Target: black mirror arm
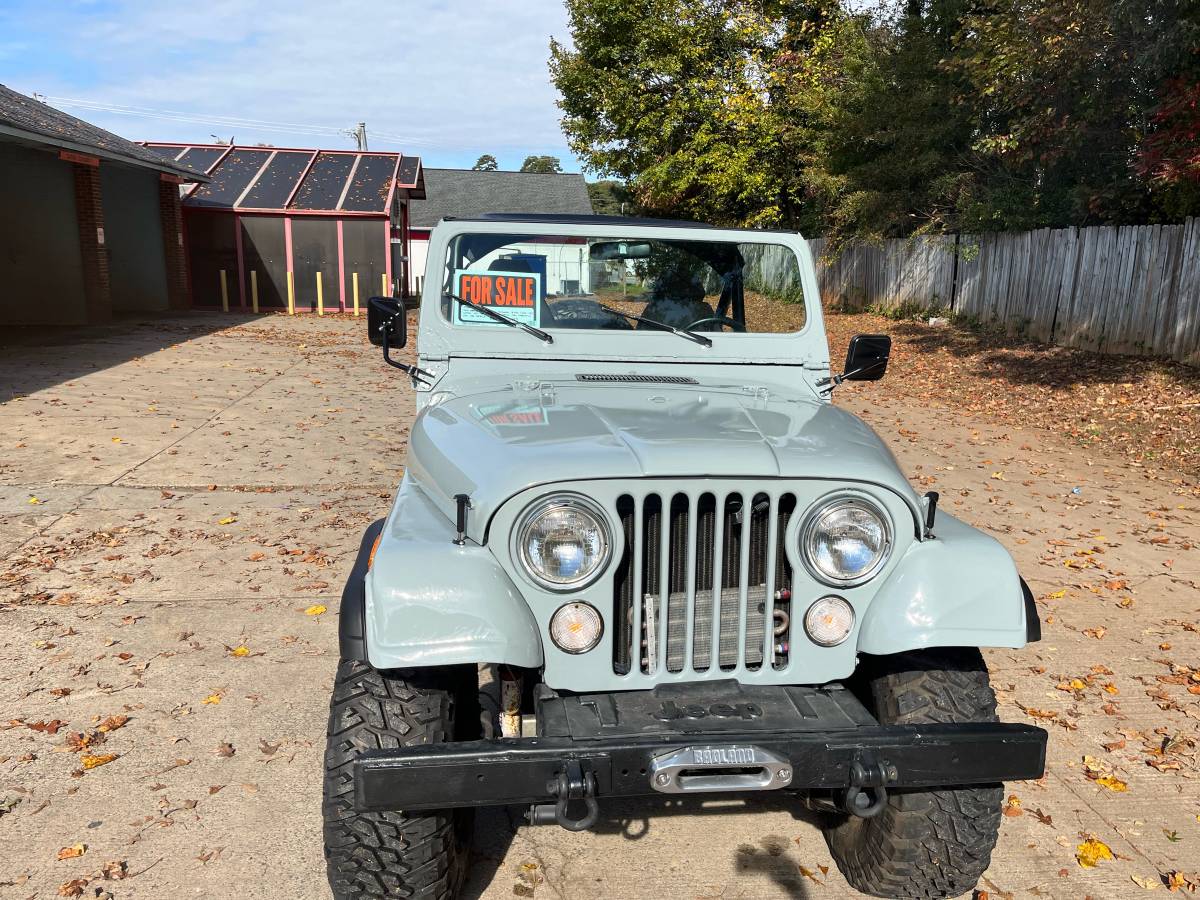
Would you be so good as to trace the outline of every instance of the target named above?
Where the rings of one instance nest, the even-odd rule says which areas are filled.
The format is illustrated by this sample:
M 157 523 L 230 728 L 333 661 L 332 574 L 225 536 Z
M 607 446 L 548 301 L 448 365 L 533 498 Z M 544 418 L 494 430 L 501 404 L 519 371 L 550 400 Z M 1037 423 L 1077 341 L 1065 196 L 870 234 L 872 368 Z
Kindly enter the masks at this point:
M 402 363 L 393 359 L 390 354 L 389 329 L 386 322 L 381 329 L 383 356 L 386 363 L 408 374 L 415 388 L 419 384 L 432 385 L 435 376 L 431 373 L 416 366 Z
M 825 391 L 830 392 L 852 376 L 877 368 L 882 364 L 879 360 L 868 365 L 862 366 L 853 370 L 845 372 L 839 375 L 835 375 L 818 380 L 817 386 L 823 388 Z

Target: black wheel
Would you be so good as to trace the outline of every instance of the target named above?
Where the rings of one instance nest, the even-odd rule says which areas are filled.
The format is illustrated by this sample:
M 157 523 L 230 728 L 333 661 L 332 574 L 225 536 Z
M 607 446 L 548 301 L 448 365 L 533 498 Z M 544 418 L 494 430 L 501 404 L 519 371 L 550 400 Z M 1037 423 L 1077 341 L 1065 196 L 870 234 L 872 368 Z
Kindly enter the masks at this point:
M 855 889 L 874 896 L 892 898 L 954 898 L 971 891 L 989 865 L 1000 827 L 1003 785 L 977 787 L 889 793 L 887 804 L 874 818 L 841 817 L 824 830 L 827 843 L 838 868 Z M 921 651 L 865 661 L 860 694 L 882 724 L 906 724 L 996 721 L 996 702 L 981 655 L 974 649 Z
M 479 716 L 463 708 L 475 700 L 474 670 L 433 669 L 416 672 L 381 673 L 363 662 L 343 660 L 339 665 L 331 703 L 325 758 L 323 817 L 325 854 L 330 885 L 336 900 L 367 898 L 419 898 L 423 900 L 447 900 L 457 895 L 466 871 L 474 817 L 466 810 L 407 815 L 402 812 L 359 813 L 354 810 L 352 762 L 359 752 L 477 737 Z

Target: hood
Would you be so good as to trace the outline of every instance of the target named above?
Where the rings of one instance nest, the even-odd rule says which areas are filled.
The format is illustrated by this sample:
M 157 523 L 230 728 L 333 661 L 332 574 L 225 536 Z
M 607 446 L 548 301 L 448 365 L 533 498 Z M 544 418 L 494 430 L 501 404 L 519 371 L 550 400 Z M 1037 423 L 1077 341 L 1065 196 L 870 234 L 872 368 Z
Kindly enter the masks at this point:
M 528 488 L 576 480 L 704 477 L 826 479 L 877 484 L 899 493 L 920 516 L 917 498 L 885 444 L 863 421 L 841 409 L 804 395 L 784 396 L 775 389 L 647 384 L 635 385 L 590 384 L 574 382 L 533 384 L 527 393 L 512 385 L 431 402 L 416 418 L 411 431 L 408 472 L 452 521 L 454 517 L 454 494 L 470 495 L 469 536 L 480 542 L 494 511 L 509 497 Z

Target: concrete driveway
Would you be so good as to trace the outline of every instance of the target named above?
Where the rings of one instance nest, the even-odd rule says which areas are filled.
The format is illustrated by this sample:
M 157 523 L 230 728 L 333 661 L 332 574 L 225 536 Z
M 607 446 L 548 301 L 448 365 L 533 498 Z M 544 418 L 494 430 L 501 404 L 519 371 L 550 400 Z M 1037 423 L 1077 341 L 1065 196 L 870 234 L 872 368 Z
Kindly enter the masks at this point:
M 336 662 L 337 596 L 364 527 L 384 513 L 402 469 L 413 396 L 362 338 L 363 323 L 345 319 L 180 317 L 67 333 L 23 334 L 0 341 L 0 896 L 327 898 L 320 841 L 320 772 L 328 694 Z M 1059 445 L 1054 433 L 1001 429 L 918 398 L 889 393 L 887 381 L 841 388 L 838 400 L 862 415 L 889 441 L 919 490 L 939 489 L 946 508 L 995 534 L 1010 548 L 1041 602 L 1045 640 L 1026 650 L 987 653 L 1005 719 L 1038 722 L 1051 730 L 1049 773 L 1042 782 L 1012 785 L 1002 839 L 980 891 L 994 897 L 1118 897 L 1150 891 L 1172 872 L 1182 885 L 1200 869 L 1200 673 L 1200 499 L 1189 489 Z M 468 897 L 661 898 L 849 896 L 811 816 L 774 798 L 661 808 L 634 803 L 608 805 L 596 834 L 513 827 L 515 812 L 481 814 Z M 1103 842 L 1115 857 L 1083 868 L 1076 850 L 1089 836 Z

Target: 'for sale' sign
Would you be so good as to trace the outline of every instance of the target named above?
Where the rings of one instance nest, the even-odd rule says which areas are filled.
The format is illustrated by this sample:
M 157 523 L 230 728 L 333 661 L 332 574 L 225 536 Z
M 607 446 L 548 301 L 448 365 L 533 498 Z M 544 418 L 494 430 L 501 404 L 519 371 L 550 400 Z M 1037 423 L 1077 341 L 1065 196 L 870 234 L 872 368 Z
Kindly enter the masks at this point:
M 455 274 L 455 294 L 473 305 L 489 307 L 512 320 L 535 326 L 540 326 L 540 277 L 537 273 L 481 272 L 458 270 Z M 456 303 L 453 318 L 454 324 L 481 325 L 503 325 L 482 313 Z

